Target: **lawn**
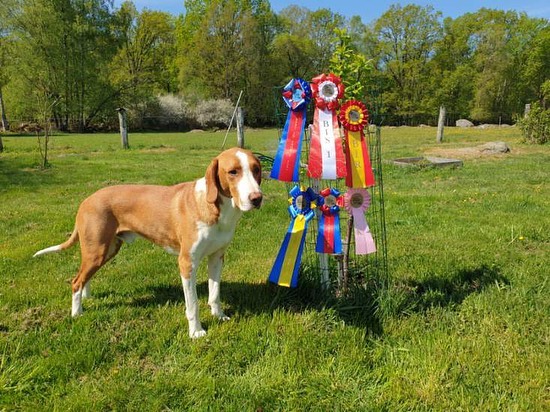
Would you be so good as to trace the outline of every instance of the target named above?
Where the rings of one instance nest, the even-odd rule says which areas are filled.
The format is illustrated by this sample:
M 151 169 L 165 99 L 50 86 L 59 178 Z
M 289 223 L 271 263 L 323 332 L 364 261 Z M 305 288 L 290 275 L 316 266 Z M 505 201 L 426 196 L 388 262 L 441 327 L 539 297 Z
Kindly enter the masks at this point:
M 76 210 L 81 200 L 102 186 L 123 183 L 171 184 L 201 177 L 210 159 L 218 153 L 224 133 L 196 133 L 130 134 L 131 150 L 122 150 L 116 134 L 60 135 L 51 139 L 50 168 L 42 171 L 35 137 L 3 136 L 5 152 L 0 155 L 0 410 L 237 410 L 241 411 L 418 410 L 502 410 L 541 411 L 550 409 L 550 298 L 548 280 L 550 264 L 550 147 L 522 144 L 517 129 L 446 129 L 444 144 L 435 144 L 435 128 L 386 128 L 381 129 L 389 275 L 387 287 L 376 291 L 373 301 L 363 302 L 359 290 L 353 304 L 325 296 L 310 283 L 290 292 L 265 283 L 288 223 L 285 185 L 264 179 L 265 206 L 243 216 L 225 259 L 221 298 L 230 322 L 219 322 L 210 317 L 206 302 L 206 271 L 203 265 L 198 273 L 201 317 L 209 335 L 201 340 L 188 339 L 182 290 L 175 257 L 142 240 L 127 246 L 92 279 L 92 298 L 84 302 L 84 316 L 70 318 L 70 281 L 79 266 L 78 248 L 33 259 L 34 251 L 62 242 L 72 230 Z M 427 155 L 455 156 L 464 160 L 463 168 L 401 168 L 390 163 L 393 158 Z M 247 147 L 272 156 L 277 146 L 277 130 L 246 131 Z M 460 149 L 498 140 L 508 142 L 512 153 L 489 156 L 473 156 Z

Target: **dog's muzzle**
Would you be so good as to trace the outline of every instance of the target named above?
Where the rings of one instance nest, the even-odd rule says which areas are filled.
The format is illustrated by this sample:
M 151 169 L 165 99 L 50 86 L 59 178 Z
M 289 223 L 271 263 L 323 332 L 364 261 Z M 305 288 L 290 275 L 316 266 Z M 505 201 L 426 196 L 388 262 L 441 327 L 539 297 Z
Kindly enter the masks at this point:
M 263 196 L 261 192 L 254 192 L 249 195 L 249 200 L 254 207 L 254 208 L 258 208 L 260 207 L 262 202 Z

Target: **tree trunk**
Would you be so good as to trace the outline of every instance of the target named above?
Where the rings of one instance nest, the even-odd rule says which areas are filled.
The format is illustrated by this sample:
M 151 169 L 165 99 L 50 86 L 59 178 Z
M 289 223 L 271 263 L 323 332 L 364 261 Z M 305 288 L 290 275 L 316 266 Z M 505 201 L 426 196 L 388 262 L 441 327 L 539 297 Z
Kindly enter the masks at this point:
M 4 132 L 9 130 L 9 125 L 6 114 L 5 113 L 5 109 L 2 92 L 1 87 L 0 90 L 0 111 L 2 127 L 2 131 L 4 131 Z
M 441 143 L 443 141 L 444 127 L 446 115 L 446 110 L 444 106 L 440 106 L 439 116 L 438 123 L 437 135 L 436 139 L 437 143 Z

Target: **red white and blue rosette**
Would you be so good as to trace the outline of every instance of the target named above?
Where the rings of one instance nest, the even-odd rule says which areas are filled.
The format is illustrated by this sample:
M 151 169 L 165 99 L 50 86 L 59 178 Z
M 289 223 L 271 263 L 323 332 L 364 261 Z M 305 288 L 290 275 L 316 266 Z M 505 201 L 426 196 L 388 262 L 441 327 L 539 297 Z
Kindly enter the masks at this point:
M 318 210 L 320 211 L 319 218 L 318 233 L 316 245 L 316 252 L 328 254 L 342 254 L 342 244 L 340 228 L 340 220 L 339 215 L 340 209 L 343 205 L 343 198 L 338 190 L 334 188 L 326 188 L 319 193 L 319 206 Z
M 311 85 L 313 98 L 315 103 L 315 107 L 308 165 L 308 176 L 317 179 L 328 179 L 333 180 L 345 177 L 346 173 L 345 159 L 343 151 L 339 125 L 336 112 L 339 106 L 339 100 L 343 98 L 344 94 L 344 86 L 340 78 L 333 74 L 322 74 L 312 79 Z
M 307 81 L 300 78 L 294 78 L 283 89 L 282 97 L 289 109 L 270 176 L 271 178 L 287 182 L 295 182 L 299 181 L 300 156 L 306 118 L 307 106 L 311 98 L 311 89 Z
M 299 271 L 308 225 L 315 215 L 314 210 L 317 206 L 318 195 L 310 188 L 306 189 L 295 186 L 289 193 L 291 196 L 289 200 L 290 204 L 288 210 L 292 219 L 273 266 L 268 279 L 271 282 L 279 285 L 293 288 L 297 286 Z

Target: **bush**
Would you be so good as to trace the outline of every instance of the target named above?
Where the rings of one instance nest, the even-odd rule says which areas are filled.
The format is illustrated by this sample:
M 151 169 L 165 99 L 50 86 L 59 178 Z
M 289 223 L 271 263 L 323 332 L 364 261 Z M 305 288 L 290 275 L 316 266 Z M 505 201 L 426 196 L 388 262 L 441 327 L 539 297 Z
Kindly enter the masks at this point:
M 226 127 L 229 123 L 234 108 L 230 100 L 226 99 L 219 99 L 203 100 L 191 95 L 182 95 L 166 94 L 157 96 L 157 97 L 135 108 L 129 112 L 129 118 L 134 128 L 141 129 L 164 130 L 174 130 L 183 131 L 198 128 L 213 128 Z
M 198 103 L 194 110 L 194 118 L 202 128 L 223 127 L 227 127 L 231 118 L 233 110 L 234 110 L 233 105 L 229 99 L 214 99 L 212 100 L 203 100 Z
M 536 102 L 531 105 L 531 108 L 527 116 L 518 120 L 517 124 L 523 135 L 525 141 L 535 144 L 544 144 L 550 140 L 550 109 L 546 109 Z

